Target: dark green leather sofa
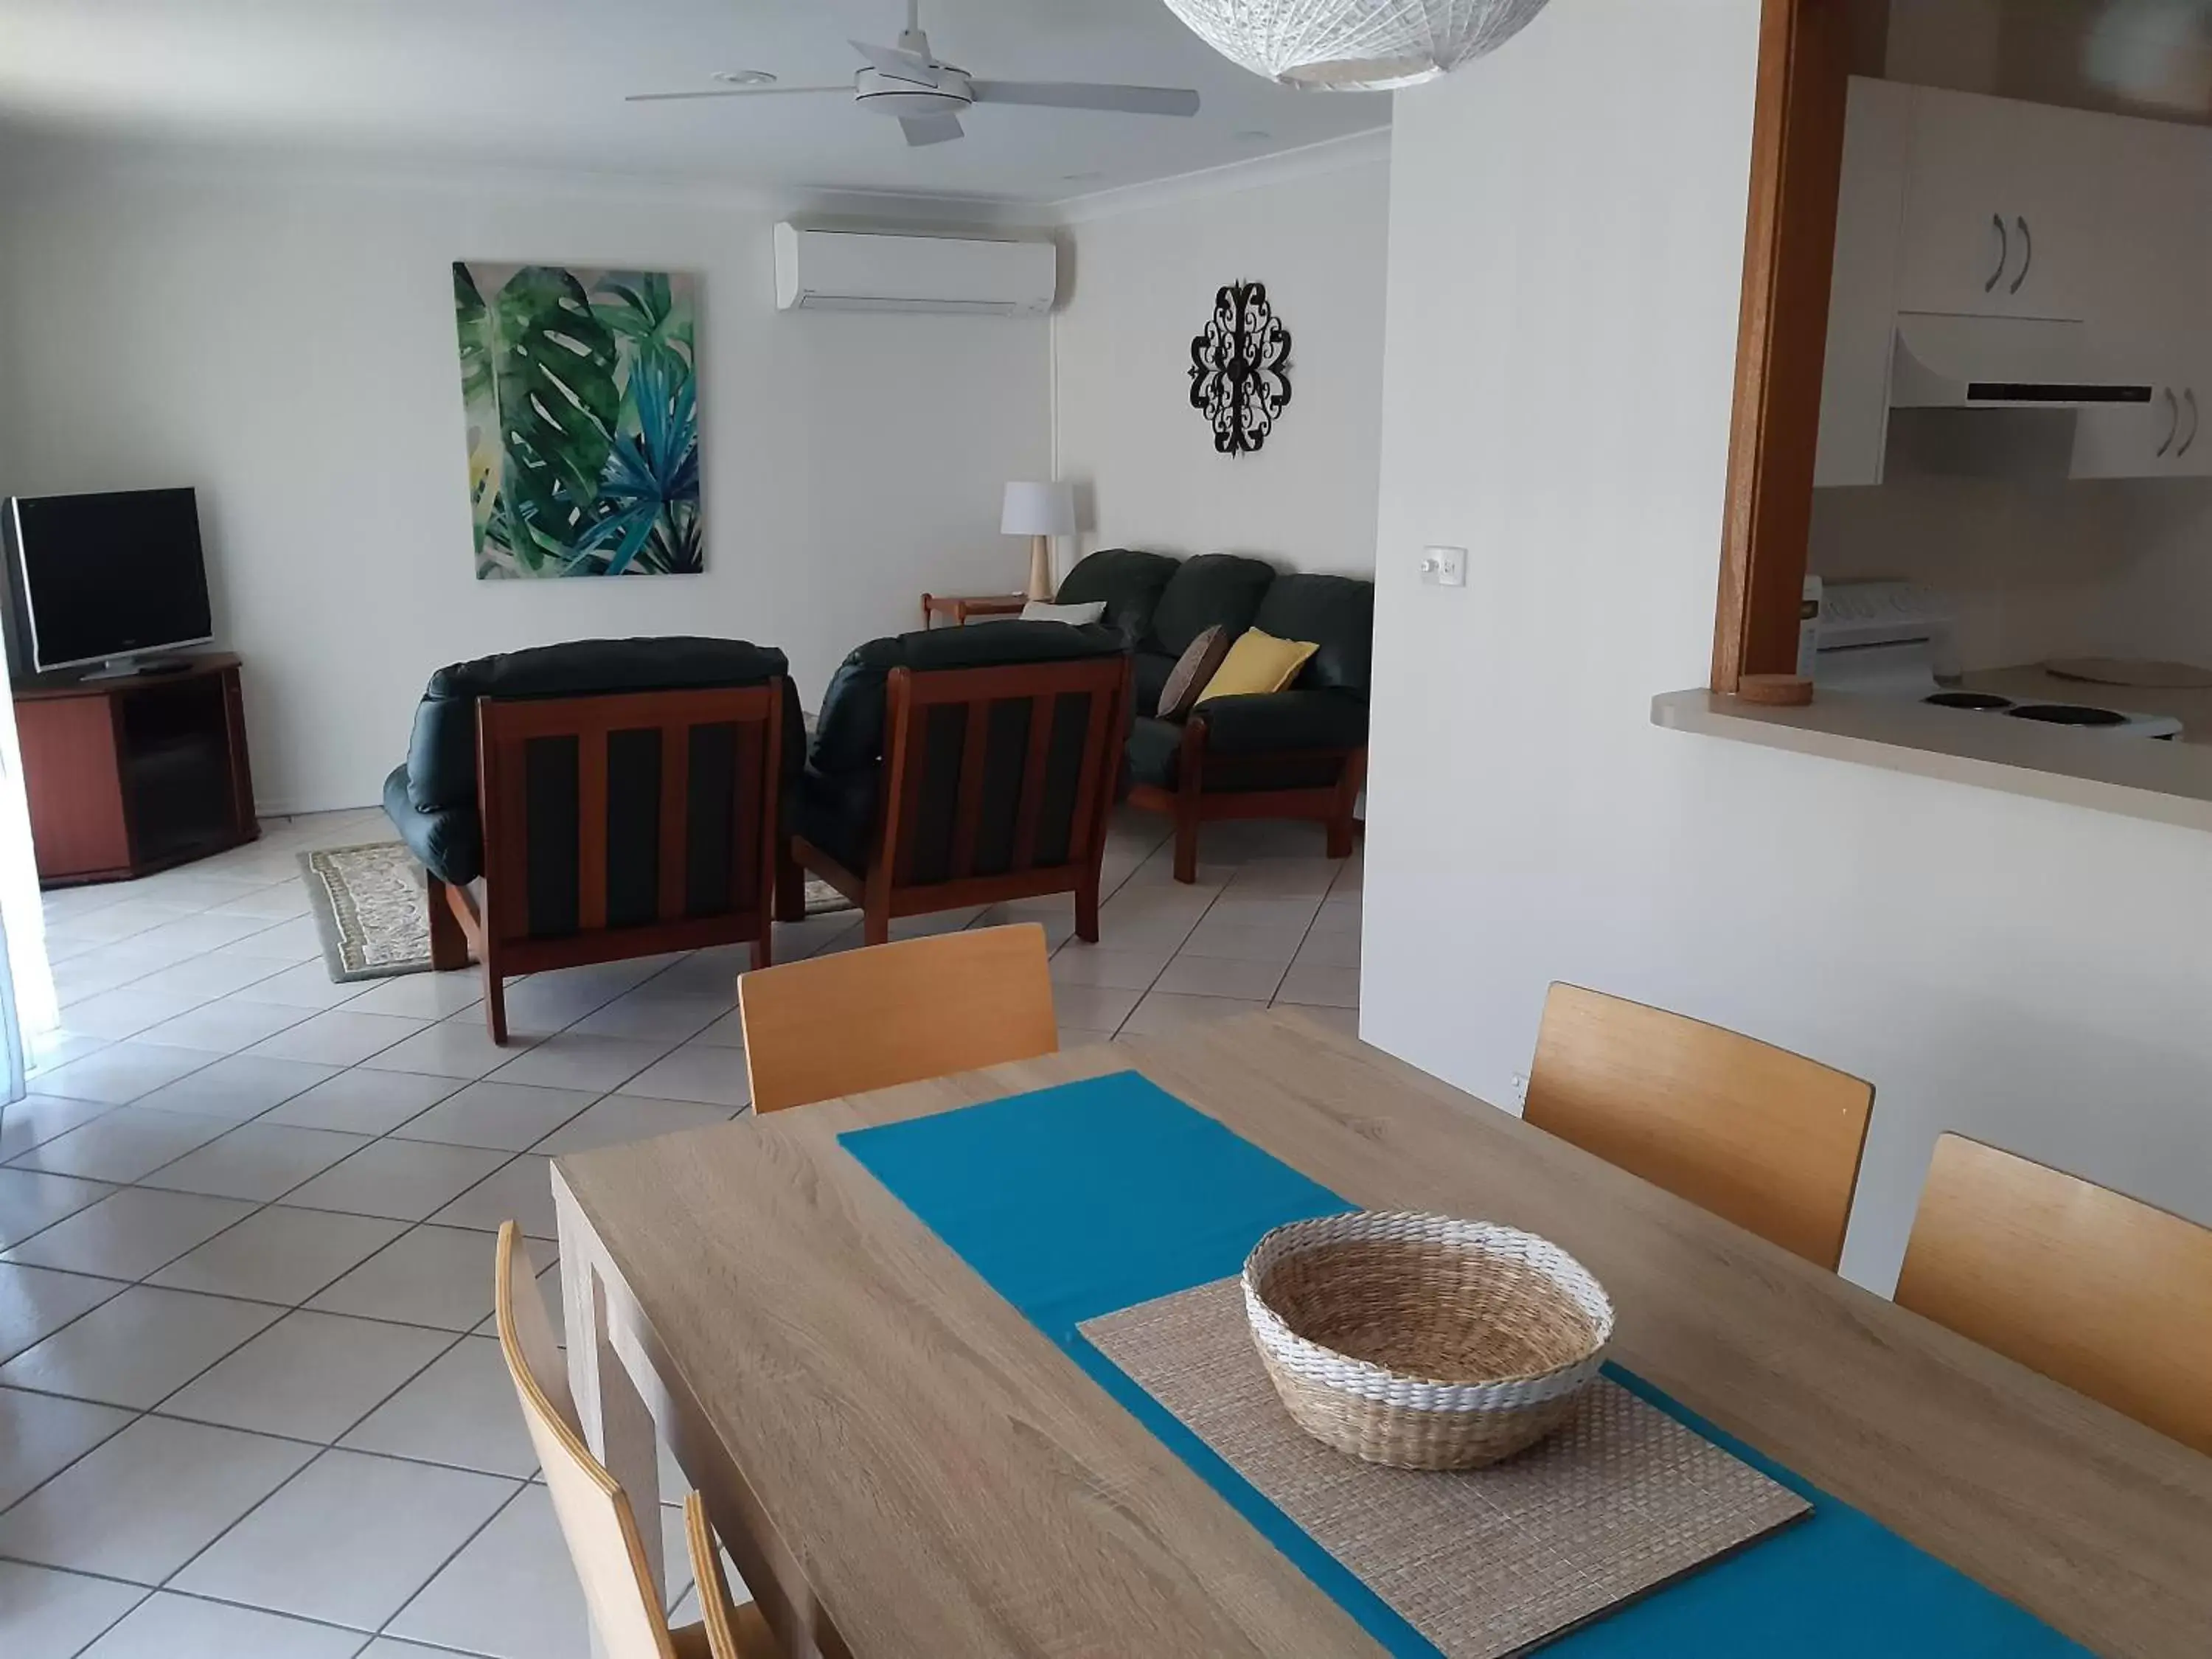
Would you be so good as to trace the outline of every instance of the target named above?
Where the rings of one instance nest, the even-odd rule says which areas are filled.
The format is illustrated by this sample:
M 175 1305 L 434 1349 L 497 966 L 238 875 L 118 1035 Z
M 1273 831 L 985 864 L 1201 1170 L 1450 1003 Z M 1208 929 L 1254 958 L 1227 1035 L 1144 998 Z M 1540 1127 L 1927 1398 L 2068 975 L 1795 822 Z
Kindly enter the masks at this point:
M 1126 744 L 1131 801 L 1175 817 L 1177 879 L 1194 881 L 1200 824 L 1227 817 L 1295 817 L 1322 822 L 1330 857 L 1347 856 L 1352 849 L 1355 808 L 1365 776 L 1374 593 L 1372 580 L 1322 574 L 1279 573 L 1261 560 L 1208 554 L 1182 561 L 1136 550 L 1101 550 L 1070 570 L 1056 597 L 1060 603 L 1105 602 L 1103 621 L 1128 641 L 1134 656 L 1135 716 Z M 1232 637 L 1251 626 L 1279 638 L 1313 641 L 1320 647 L 1285 691 L 1203 701 L 1182 721 L 1159 718 L 1159 694 L 1180 655 L 1204 628 L 1222 625 Z

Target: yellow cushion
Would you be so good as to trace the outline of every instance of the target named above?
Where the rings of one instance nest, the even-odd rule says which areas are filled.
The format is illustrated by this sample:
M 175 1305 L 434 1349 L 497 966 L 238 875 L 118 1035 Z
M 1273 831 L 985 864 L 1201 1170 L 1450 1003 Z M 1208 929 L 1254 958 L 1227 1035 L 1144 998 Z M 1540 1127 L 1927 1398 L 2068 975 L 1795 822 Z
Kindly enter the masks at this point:
M 1316 643 L 1282 640 L 1251 628 L 1238 637 L 1200 696 L 1200 702 L 1219 696 L 1273 693 L 1287 688 L 1307 660 L 1319 649 Z

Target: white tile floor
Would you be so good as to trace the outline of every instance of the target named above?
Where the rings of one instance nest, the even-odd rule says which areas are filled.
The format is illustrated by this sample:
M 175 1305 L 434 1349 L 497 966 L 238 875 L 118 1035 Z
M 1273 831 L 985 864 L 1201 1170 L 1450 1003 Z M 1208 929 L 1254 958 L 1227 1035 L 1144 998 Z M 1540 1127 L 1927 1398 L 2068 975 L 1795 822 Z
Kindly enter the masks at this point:
M 391 838 L 373 811 L 275 823 L 257 845 L 140 882 L 49 894 L 49 939 L 64 1029 L 41 1049 L 29 1099 L 0 1111 L 0 1654 L 17 1659 L 420 1659 L 440 1653 L 559 1659 L 589 1650 L 578 1595 L 489 1326 L 493 1230 L 518 1218 L 554 1277 L 548 1157 L 729 1119 L 747 1104 L 733 981 L 741 951 L 715 951 L 541 975 L 510 987 L 511 1048 L 484 1040 L 473 973 L 331 984 L 294 862 L 303 848 Z M 1161 820 L 1129 814 L 1114 830 L 1099 946 L 1077 943 L 1064 897 L 920 919 L 900 933 L 1029 919 L 1047 927 L 1064 1043 L 1104 1041 L 1282 1002 L 1349 1028 L 1357 1022 L 1360 861 L 1325 860 L 1315 826 L 1231 823 L 1209 829 L 1197 886 L 1174 884 Z M 779 929 L 780 960 L 855 945 L 860 924 L 846 914 Z M 672 1591 L 689 1601 L 678 1510 L 664 1507 Z

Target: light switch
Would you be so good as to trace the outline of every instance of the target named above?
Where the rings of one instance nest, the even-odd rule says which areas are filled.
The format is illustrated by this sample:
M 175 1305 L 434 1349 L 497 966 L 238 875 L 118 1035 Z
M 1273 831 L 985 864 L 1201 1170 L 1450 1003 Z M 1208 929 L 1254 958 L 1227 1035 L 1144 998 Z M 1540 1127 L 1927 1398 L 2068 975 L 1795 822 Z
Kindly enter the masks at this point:
M 1425 548 L 1419 568 L 1423 582 L 1428 585 L 1464 586 L 1467 581 L 1467 550 L 1463 547 L 1432 545 Z

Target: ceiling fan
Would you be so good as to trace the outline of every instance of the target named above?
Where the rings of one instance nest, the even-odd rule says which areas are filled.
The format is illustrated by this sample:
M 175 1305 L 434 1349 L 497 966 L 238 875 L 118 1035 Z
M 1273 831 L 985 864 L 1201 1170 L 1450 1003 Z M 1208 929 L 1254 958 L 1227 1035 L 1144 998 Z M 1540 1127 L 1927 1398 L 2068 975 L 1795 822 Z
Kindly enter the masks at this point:
M 959 114 L 975 103 L 1012 104 L 1152 115 L 1190 117 L 1200 108 L 1200 94 L 1193 89 L 1064 82 L 1016 82 L 979 79 L 936 58 L 918 21 L 918 0 L 908 0 L 907 23 L 896 47 L 850 41 L 867 66 L 856 71 L 850 86 L 739 85 L 706 90 L 629 94 L 625 102 L 654 102 L 699 99 L 849 92 L 856 106 L 896 117 L 908 146 L 927 146 L 964 137 Z

